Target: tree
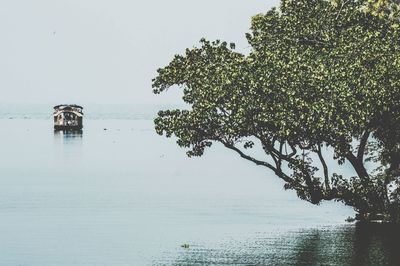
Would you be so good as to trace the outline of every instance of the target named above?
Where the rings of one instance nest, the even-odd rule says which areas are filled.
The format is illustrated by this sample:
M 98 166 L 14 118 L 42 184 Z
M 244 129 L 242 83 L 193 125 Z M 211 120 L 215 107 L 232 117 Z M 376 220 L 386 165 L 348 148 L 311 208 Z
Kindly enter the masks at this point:
M 381 16 L 398 17 L 399 7 L 399 0 L 368 0 L 365 6 L 365 11 L 370 13 L 373 15 L 383 17 Z M 331 1 L 335 4 L 339 4 L 340 1 L 335 0 Z
M 248 56 L 235 51 L 235 45 L 219 41 L 212 42 L 202 39 L 201 46 L 186 50 L 185 55 L 176 55 L 168 66 L 158 70 L 158 75 L 153 81 L 154 93 L 158 94 L 173 86 L 183 89 L 183 100 L 191 107 L 186 110 L 172 110 L 160 111 L 155 121 L 157 134 L 176 137 L 178 145 L 189 149 L 188 156 L 201 156 L 206 148 L 217 141 L 243 158 L 270 170 L 285 182 L 285 188 L 295 190 L 300 198 L 315 204 L 325 200 L 340 201 L 355 208 L 360 219 L 371 219 L 381 213 L 387 221 L 400 222 L 400 35 L 397 16 L 380 16 L 366 11 L 371 1 L 282 0 L 279 9 L 275 8 L 252 18 L 251 31 L 246 36 L 252 49 Z M 354 176 L 342 176 L 339 169 L 346 163 L 351 165 L 355 172 Z M 261 148 L 266 158 L 259 159 L 251 155 L 251 150 Z M 328 168 L 328 159 L 337 161 L 338 167 Z M 333 151 L 333 156 L 329 159 L 327 149 Z

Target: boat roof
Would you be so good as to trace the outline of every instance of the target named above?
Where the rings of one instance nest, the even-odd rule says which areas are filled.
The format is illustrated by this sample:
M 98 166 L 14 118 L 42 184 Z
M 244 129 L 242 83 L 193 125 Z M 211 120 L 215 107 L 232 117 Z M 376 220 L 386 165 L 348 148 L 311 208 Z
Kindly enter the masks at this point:
M 62 104 L 54 106 L 54 109 L 57 109 L 67 107 L 78 108 L 83 109 L 83 107 L 75 104 Z
M 62 113 L 72 113 L 78 116 L 79 117 L 83 117 L 83 114 L 82 113 L 71 110 L 60 110 L 56 112 L 53 114 L 53 116 L 57 116 Z

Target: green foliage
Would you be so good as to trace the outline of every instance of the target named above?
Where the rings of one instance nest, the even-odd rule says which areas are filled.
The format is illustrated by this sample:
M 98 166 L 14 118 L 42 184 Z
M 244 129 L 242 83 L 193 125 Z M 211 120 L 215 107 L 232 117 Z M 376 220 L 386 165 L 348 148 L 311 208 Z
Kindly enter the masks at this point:
M 388 16 L 377 13 L 387 1 L 367 1 L 281 0 L 281 7 L 252 17 L 251 32 L 245 35 L 252 48 L 250 55 L 244 55 L 235 51 L 235 45 L 218 41 L 212 42 L 202 39 L 198 48 L 187 49 L 185 55 L 176 55 L 169 65 L 158 70 L 158 75 L 153 81 L 154 92 L 158 94 L 175 85 L 184 90 L 183 100 L 192 107 L 188 110 L 174 110 L 160 111 L 155 121 L 157 133 L 177 137 L 178 145 L 189 149 L 188 156 L 201 156 L 206 148 L 217 142 L 236 152 L 243 158 L 268 168 L 285 181 L 285 188 L 296 190 L 300 198 L 317 204 L 322 200 L 338 200 L 354 207 L 361 213 L 373 212 L 388 213 L 389 208 L 394 209 L 388 195 L 386 186 L 400 175 L 400 38 L 395 11 Z M 357 173 L 357 177 L 344 177 L 329 171 L 322 150 L 323 146 L 332 149 L 339 165 L 349 162 Z M 265 153 L 266 159 L 261 161 L 244 152 L 259 146 Z M 378 168 L 371 172 L 366 171 L 365 158 L 378 163 Z M 396 10 L 394 3 L 390 3 L 390 11 Z
M 397 19 L 398 21 L 399 15 L 399 3 L 400 1 L 396 0 L 368 0 L 365 6 L 365 11 L 370 13 L 373 15 L 381 17 L 388 17 L 392 19 Z M 398 27 L 398 24 L 396 24 L 396 27 Z

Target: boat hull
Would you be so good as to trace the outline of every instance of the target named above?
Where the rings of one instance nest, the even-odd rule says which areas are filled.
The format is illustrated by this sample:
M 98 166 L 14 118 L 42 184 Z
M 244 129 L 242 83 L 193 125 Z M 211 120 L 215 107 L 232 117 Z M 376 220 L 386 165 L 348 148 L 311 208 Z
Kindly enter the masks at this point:
M 69 125 L 54 125 L 54 130 L 72 130 L 70 131 L 78 130 L 82 130 L 83 126 L 81 125 L 77 125 L 73 126 Z

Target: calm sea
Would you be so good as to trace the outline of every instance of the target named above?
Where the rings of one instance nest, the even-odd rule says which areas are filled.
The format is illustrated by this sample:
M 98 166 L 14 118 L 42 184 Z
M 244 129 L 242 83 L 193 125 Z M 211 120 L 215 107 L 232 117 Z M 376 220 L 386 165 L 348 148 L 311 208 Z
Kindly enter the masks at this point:
M 354 213 L 351 208 L 332 202 L 316 206 L 298 200 L 294 192 L 283 190 L 283 183 L 266 170 L 243 160 L 216 144 L 200 158 L 189 159 L 173 140 L 158 136 L 154 132 L 152 119 L 158 107 L 117 106 L 115 105 L 86 107 L 83 133 L 53 132 L 51 105 L 4 105 L 0 106 L 0 265 L 14 266 L 21 265 L 49 266 L 92 265 L 100 266 L 145 265 L 397 265 L 400 261 L 400 235 L 398 227 L 347 224 L 343 221 Z M 187 244 L 189 248 L 180 247 Z

